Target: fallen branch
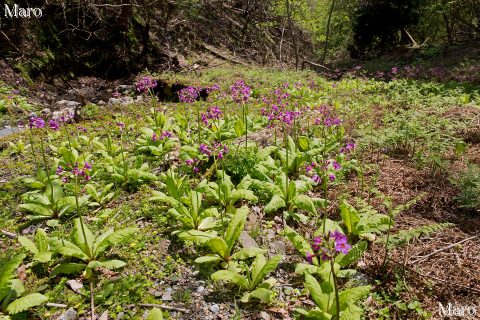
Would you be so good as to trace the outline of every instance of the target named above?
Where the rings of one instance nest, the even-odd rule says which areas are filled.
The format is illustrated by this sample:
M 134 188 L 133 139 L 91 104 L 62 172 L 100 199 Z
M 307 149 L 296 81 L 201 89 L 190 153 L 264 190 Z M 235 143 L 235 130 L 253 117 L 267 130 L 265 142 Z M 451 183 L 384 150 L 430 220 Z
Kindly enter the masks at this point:
M 46 306 L 49 307 L 65 308 L 69 307 L 65 304 L 51 303 L 47 303 Z
M 3 234 L 8 237 L 13 239 L 17 237 L 17 234 L 4 230 L 1 230 L 2 234 Z
M 244 65 L 242 66 L 247 66 L 247 64 L 243 62 L 227 56 L 219 52 L 215 49 L 206 44 L 202 44 L 203 48 L 217 56 L 225 60 L 227 60 L 234 63 Z
M 304 60 L 302 63 L 302 69 L 304 69 L 305 65 L 306 64 L 307 64 L 317 67 L 322 68 L 326 70 L 331 71 L 331 69 L 323 65 L 316 63 L 313 62 L 308 60 Z
M 434 251 L 424 256 L 421 256 L 416 260 L 410 263 L 412 264 L 419 263 L 417 262 L 423 261 L 439 252 L 445 251 L 462 243 L 476 238 L 479 236 L 473 236 L 455 243 L 449 245 L 445 247 Z
M 185 313 L 189 313 L 190 311 L 190 310 L 183 308 L 181 308 L 169 306 L 162 304 L 154 304 L 147 303 L 143 304 L 138 304 L 139 306 L 144 307 L 148 307 L 152 308 L 154 307 L 172 311 L 176 311 Z

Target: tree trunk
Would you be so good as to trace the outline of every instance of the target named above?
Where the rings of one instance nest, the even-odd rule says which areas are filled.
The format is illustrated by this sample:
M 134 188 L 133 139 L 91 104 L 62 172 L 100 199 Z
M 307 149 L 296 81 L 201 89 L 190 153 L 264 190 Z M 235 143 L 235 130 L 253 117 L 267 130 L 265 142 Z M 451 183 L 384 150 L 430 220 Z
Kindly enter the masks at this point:
M 335 0 L 332 0 L 328 16 L 326 30 L 326 35 L 324 48 L 320 64 L 324 64 L 325 61 L 328 48 L 328 43 L 330 35 L 330 28 L 331 18 L 333 13 L 335 2 Z
M 286 7 L 288 23 L 291 35 L 294 48 L 295 62 L 295 70 L 298 70 L 299 66 L 299 58 L 297 40 L 295 36 L 295 34 L 292 21 L 291 12 L 290 1 L 286 0 Z

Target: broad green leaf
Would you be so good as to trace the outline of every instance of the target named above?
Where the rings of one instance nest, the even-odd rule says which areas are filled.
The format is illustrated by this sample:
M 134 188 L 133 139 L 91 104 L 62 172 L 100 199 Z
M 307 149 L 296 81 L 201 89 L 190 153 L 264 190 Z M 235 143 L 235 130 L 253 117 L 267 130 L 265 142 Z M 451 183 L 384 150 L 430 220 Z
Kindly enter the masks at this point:
M 358 213 L 356 209 L 345 200 L 343 200 L 340 206 L 340 214 L 349 234 L 353 234 L 356 229 L 357 224 L 360 220 L 359 214 Z
M 244 135 L 245 131 L 245 125 L 241 119 L 237 119 L 234 124 L 234 130 L 236 134 L 237 137 L 240 137 Z
M 275 193 L 269 202 L 264 208 L 264 212 L 267 213 L 276 212 L 278 209 L 286 207 L 286 205 L 285 201 L 282 197 Z
M 312 275 L 308 274 L 305 276 L 306 286 L 309 291 L 312 298 L 312 299 L 318 307 L 322 310 L 329 310 L 333 299 L 328 299 L 330 298 L 330 294 L 325 294 L 322 290 L 322 288 L 318 282 Z
M 24 210 L 33 214 L 45 217 L 51 217 L 53 214 L 53 212 L 49 209 L 43 206 L 35 204 L 30 203 L 26 203 L 24 204 L 20 204 L 19 207 Z
M 44 229 L 39 228 L 36 230 L 35 237 L 35 242 L 38 247 L 39 252 L 43 252 L 48 251 L 49 247 L 49 239 L 47 234 Z
M 153 193 L 153 196 L 149 198 L 149 201 L 156 202 L 161 202 L 173 207 L 177 205 L 178 205 L 178 200 L 175 199 L 175 198 L 168 196 L 162 192 L 156 191 L 155 190 L 151 193 Z
M 225 236 L 225 240 L 229 251 L 230 253 L 241 232 L 244 228 L 245 223 L 249 212 L 248 206 L 242 206 L 241 208 L 237 209 L 235 214 L 232 218 L 227 228 Z
M 99 256 L 104 253 L 107 248 L 121 244 L 122 244 L 132 239 L 135 233 L 137 233 L 139 229 L 135 227 L 131 227 L 129 228 L 125 228 L 111 233 L 100 241 L 98 243 L 94 248 L 94 252 L 95 256 Z
M 7 310 L 6 308 L 7 313 L 12 314 L 16 314 L 23 311 L 27 310 L 33 307 L 38 306 L 42 304 L 48 300 L 44 295 L 37 293 L 33 293 L 15 300 L 7 306 Z
M 237 260 L 246 260 L 250 258 L 254 257 L 260 254 L 264 254 L 266 251 L 263 249 L 258 248 L 254 247 L 250 247 L 252 248 L 244 248 L 235 253 L 231 256 L 232 259 Z
M 327 218 L 326 220 L 325 218 L 325 225 L 323 222 L 321 225 L 314 234 L 315 236 L 322 235 L 326 236 L 327 235 L 331 232 L 338 231 L 343 233 L 343 232 L 342 228 L 338 225 L 338 223 Z
M 74 221 L 74 227 L 73 231 L 72 238 L 73 243 L 79 247 L 85 254 L 89 254 L 91 259 L 94 257 L 94 250 L 93 245 L 95 238 L 93 234 L 86 224 L 81 222 L 80 218 L 76 218 Z
M 292 199 L 293 204 L 297 207 L 297 208 L 305 210 L 312 214 L 317 214 L 317 212 L 314 204 L 312 200 L 309 196 L 301 194 Z
M 259 300 L 263 303 L 267 303 L 270 302 L 273 293 L 270 289 L 262 288 L 258 288 L 249 293 L 247 293 L 241 298 L 241 302 L 246 303 L 251 299 L 249 298 L 255 298 Z
M 285 226 L 284 232 L 285 236 L 289 239 L 297 250 L 301 253 L 303 257 L 306 257 L 306 253 L 313 253 L 313 250 L 310 245 L 308 241 L 306 240 L 292 228 L 288 226 Z M 318 259 L 315 257 L 313 260 L 314 265 L 318 265 Z
M 116 269 L 124 267 L 126 264 L 125 262 L 120 260 L 114 259 L 110 260 L 101 261 L 104 268 L 109 269 Z
M 81 263 L 62 263 L 54 268 L 51 273 L 50 276 L 52 277 L 59 274 L 73 274 L 78 273 L 84 270 L 87 266 L 87 264 Z
M 257 255 L 257 256 L 252 265 L 252 280 L 251 287 L 252 289 L 258 286 L 269 273 L 274 271 L 277 267 L 283 256 L 278 255 L 273 257 L 269 260 L 265 262 L 265 257 L 262 255 Z M 258 263 L 256 262 L 258 258 Z
M 218 254 L 220 256 L 224 259 L 228 259 L 230 252 L 226 242 L 221 238 L 217 237 L 207 240 L 206 244 L 210 249 L 212 253 Z
M 153 308 L 149 313 L 147 318 L 145 319 L 148 320 L 163 320 L 163 315 L 161 310 L 157 308 Z
M 82 251 L 83 250 L 71 242 L 62 239 L 62 240 L 55 238 L 51 240 L 51 245 L 52 251 L 56 252 L 68 257 L 75 257 L 85 261 L 87 261 L 89 258 L 86 253 Z
M 221 270 L 216 272 L 211 275 L 211 279 L 215 281 L 224 281 L 233 283 L 244 289 L 248 289 L 248 280 L 243 276 L 233 271 L 229 270 Z
M 205 243 L 214 237 L 215 237 L 216 233 L 217 232 L 207 232 L 196 230 L 191 230 L 187 231 L 178 233 L 178 236 L 181 240 L 186 241 L 190 241 L 195 242 L 199 244 L 203 244 Z
M 299 275 L 314 274 L 318 272 L 319 267 L 311 264 L 301 263 L 297 263 L 295 269 L 295 273 Z
M 253 191 L 249 190 L 242 189 L 233 190 L 230 196 L 230 203 L 233 204 L 237 203 L 240 200 L 245 199 L 243 200 L 248 200 L 254 202 L 255 202 L 259 199 L 254 195 Z
M 22 253 L 14 256 L 0 268 L 0 301 L 9 293 L 11 286 L 11 282 L 15 277 L 15 272 L 22 262 L 26 255 Z
M 202 263 L 206 263 L 222 261 L 224 260 L 217 255 L 207 255 L 205 256 L 200 257 L 195 260 L 195 263 L 202 264 Z
M 34 242 L 26 237 L 22 236 L 19 236 L 18 239 L 19 243 L 26 249 L 35 255 L 37 255 L 39 252 Z

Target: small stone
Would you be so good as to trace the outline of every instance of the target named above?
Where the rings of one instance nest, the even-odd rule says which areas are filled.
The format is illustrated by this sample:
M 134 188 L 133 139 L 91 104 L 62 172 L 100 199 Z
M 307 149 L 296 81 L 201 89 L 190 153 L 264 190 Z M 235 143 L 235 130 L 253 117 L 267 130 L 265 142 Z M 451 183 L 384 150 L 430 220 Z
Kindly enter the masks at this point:
M 277 240 L 279 241 L 275 241 L 270 244 L 270 248 L 271 252 L 279 254 L 285 254 L 286 252 L 286 247 L 285 242 Z
M 61 315 L 56 319 L 58 320 L 76 320 L 77 318 L 77 312 L 72 308 L 70 308 L 67 310 Z
M 122 320 L 125 315 L 125 314 L 123 311 L 121 312 L 117 315 L 116 320 Z
M 136 98 L 136 102 L 142 102 L 143 100 L 143 96 L 139 95 L 141 96 L 137 96 Z
M 172 301 L 173 299 L 172 300 L 172 295 L 173 291 L 172 288 L 167 288 L 165 292 L 163 294 L 161 299 L 164 301 Z
M 50 108 L 45 108 L 41 110 L 41 114 L 44 116 L 50 116 L 52 112 Z
M 132 85 L 122 84 L 124 85 L 119 85 L 116 89 L 116 91 L 125 91 L 134 90 L 134 86 Z
M 203 293 L 205 291 L 205 287 L 203 286 L 199 286 L 196 291 L 198 293 Z
M 255 240 L 251 237 L 250 236 L 247 231 L 242 231 L 239 238 L 240 243 L 241 243 L 244 248 L 257 248 L 259 247 Z
M 104 311 L 101 315 L 98 320 L 108 320 L 108 311 Z
M 116 98 L 110 98 L 108 101 L 108 105 L 113 105 L 120 104 L 120 100 Z
M 106 102 L 102 100 L 99 100 L 97 103 L 97 105 L 102 106 L 106 104 Z
M 128 97 L 123 97 L 119 98 L 120 102 L 122 105 L 126 105 L 134 103 L 134 101 L 132 97 L 130 97 L 126 96 Z
M 259 314 L 260 319 L 265 320 L 269 320 L 271 319 L 270 315 L 266 312 L 265 311 L 261 311 Z
M 70 108 L 74 109 L 79 107 L 81 104 L 80 102 L 68 100 L 62 100 L 55 102 L 53 105 L 54 108 L 59 109 L 66 108 Z
M 83 284 L 80 282 L 76 280 L 69 280 L 68 279 L 67 284 L 75 293 L 80 293 L 80 291 L 83 287 Z
M 214 305 L 210 306 L 209 310 L 214 313 L 218 313 L 220 309 L 218 305 L 216 304 L 212 304 Z

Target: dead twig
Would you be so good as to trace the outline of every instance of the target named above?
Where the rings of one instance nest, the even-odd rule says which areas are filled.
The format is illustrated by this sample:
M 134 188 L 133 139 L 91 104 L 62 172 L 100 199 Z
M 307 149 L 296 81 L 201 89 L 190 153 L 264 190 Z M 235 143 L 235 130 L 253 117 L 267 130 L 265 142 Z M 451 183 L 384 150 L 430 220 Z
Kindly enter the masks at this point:
M 416 260 L 410 263 L 411 264 L 415 264 L 419 262 L 423 261 L 436 254 L 440 252 L 445 251 L 457 245 L 470 240 L 477 238 L 479 236 L 473 236 L 455 243 L 449 245 L 445 247 L 434 251 L 424 256 L 421 256 Z
M 47 303 L 46 306 L 49 307 L 65 308 L 69 307 L 65 304 L 53 303 Z
M 1 230 L 2 234 L 3 234 L 8 237 L 13 239 L 17 238 L 17 234 L 4 230 Z
M 446 280 L 442 279 L 432 276 L 423 274 L 409 267 L 405 267 L 405 271 L 408 271 L 414 273 L 423 278 L 427 278 L 444 283 L 448 286 L 452 287 L 453 288 L 461 288 L 467 290 L 469 290 L 473 292 L 480 293 L 480 289 L 475 288 L 460 284 L 451 282 L 450 280 Z M 395 264 L 403 267 L 403 263 L 401 263 L 391 259 L 389 259 L 389 261 Z

